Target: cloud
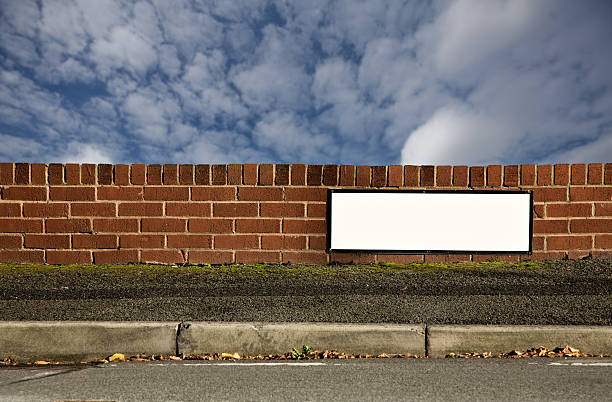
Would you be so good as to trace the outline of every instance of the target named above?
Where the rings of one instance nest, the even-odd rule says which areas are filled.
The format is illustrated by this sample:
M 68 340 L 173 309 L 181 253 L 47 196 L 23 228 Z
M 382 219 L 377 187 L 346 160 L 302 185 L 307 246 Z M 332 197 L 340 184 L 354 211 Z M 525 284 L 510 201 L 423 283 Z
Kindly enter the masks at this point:
M 67 144 L 67 149 L 53 161 L 64 163 L 93 163 L 97 164 L 102 163 L 116 163 L 117 161 L 111 155 L 109 151 L 97 145 L 77 142 L 71 142 Z
M 542 163 L 579 163 L 608 162 L 611 160 L 609 155 L 612 155 L 612 133 L 607 133 L 602 135 L 598 138 L 585 144 L 574 147 L 570 149 L 553 154 L 542 160 Z

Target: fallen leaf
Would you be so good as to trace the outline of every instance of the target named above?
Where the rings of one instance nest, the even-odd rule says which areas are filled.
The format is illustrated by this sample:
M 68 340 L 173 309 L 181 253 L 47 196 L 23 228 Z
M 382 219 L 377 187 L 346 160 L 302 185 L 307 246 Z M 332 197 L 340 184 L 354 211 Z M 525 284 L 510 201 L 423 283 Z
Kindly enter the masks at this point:
M 108 361 L 114 362 L 119 361 L 123 362 L 123 361 L 127 360 L 125 359 L 125 355 L 121 353 L 115 353 L 108 358 Z

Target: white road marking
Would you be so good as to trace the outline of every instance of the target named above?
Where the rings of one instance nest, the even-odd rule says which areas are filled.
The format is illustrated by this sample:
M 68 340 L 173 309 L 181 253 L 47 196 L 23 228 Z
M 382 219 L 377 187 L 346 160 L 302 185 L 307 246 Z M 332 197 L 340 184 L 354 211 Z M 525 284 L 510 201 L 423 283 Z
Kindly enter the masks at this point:
M 553 362 L 555 363 L 550 363 L 547 365 L 552 366 L 611 366 L 612 368 L 612 362 L 602 362 L 584 363 L 580 362 L 566 363 L 561 363 Z
M 39 378 L 43 378 L 52 375 L 57 374 L 57 371 L 43 371 L 36 374 L 19 379 L 20 382 Z
M 244 367 L 253 366 L 316 366 L 322 366 L 327 364 L 323 362 L 215 362 L 213 363 L 183 363 L 182 366 L 246 366 Z M 152 366 L 167 366 L 172 365 L 176 366 L 176 364 L 163 363 L 159 364 L 149 364 Z

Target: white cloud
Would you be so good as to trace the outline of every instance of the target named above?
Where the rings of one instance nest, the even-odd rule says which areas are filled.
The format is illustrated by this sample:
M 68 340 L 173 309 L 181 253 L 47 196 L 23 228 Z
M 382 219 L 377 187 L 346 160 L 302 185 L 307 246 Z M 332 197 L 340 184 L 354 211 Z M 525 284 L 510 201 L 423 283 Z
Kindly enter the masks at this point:
M 78 142 L 71 142 L 67 144 L 67 148 L 65 152 L 59 155 L 56 159 L 51 161 L 65 163 L 111 163 L 111 164 L 116 162 L 109 151 L 98 145 Z
M 0 148 L 0 160 L 5 161 L 17 161 L 22 162 L 26 161 L 35 162 L 43 162 L 43 160 L 37 159 L 43 154 L 44 148 L 41 144 L 33 140 L 26 138 L 21 138 L 16 136 L 4 134 L 0 134 L 0 141 L 3 145 Z
M 607 133 L 594 140 L 585 144 L 574 147 L 568 150 L 562 151 L 549 156 L 541 162 L 546 163 L 594 163 L 601 162 L 605 163 L 611 161 L 612 149 L 612 133 Z

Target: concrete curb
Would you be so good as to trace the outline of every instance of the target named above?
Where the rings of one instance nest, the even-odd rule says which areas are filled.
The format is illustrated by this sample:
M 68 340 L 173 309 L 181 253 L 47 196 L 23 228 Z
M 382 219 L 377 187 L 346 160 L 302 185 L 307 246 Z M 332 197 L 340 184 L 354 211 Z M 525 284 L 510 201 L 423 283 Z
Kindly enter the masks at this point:
M 500 353 L 540 346 L 551 348 L 570 345 L 590 354 L 612 354 L 612 326 L 532 326 L 436 325 L 309 323 L 192 322 L 188 323 L 166 322 L 30 321 L 0 321 L 0 360 L 8 357 L 21 361 L 47 360 L 60 361 L 80 361 L 101 358 L 117 352 L 132 355 L 140 353 L 172 355 L 177 354 L 199 354 L 228 352 L 253 355 L 287 353 L 293 348 L 306 344 L 316 349 L 334 349 L 345 353 L 375 354 L 384 353 L 425 355 L 431 357 L 445 357 L 448 353 L 483 352 Z
M 429 357 L 444 357 L 449 353 L 488 352 L 495 353 L 503 353 L 515 350 L 523 351 L 533 347 L 543 346 L 550 349 L 569 345 L 578 349 L 582 352 L 592 354 L 612 354 L 612 326 L 555 326 L 473 325 L 432 325 L 427 327 L 427 348 Z
M 425 336 L 425 325 L 363 324 L 309 323 L 234 323 L 200 322 L 182 324 L 179 330 L 177 345 L 180 353 L 191 354 L 202 354 L 218 352 L 236 352 L 247 355 L 268 354 L 281 354 L 289 352 L 295 347 L 300 348 L 305 344 L 317 350 L 337 350 L 347 353 L 378 354 L 383 353 L 406 354 L 424 354 Z
M 117 352 L 134 355 L 138 353 L 157 354 L 176 354 L 176 343 L 177 323 L 157 322 L 99 322 L 89 321 L 85 322 L 69 321 L 38 321 L 14 322 L 0 322 L 0 359 L 10 357 L 19 361 L 47 360 L 62 361 L 78 361 L 102 358 Z

